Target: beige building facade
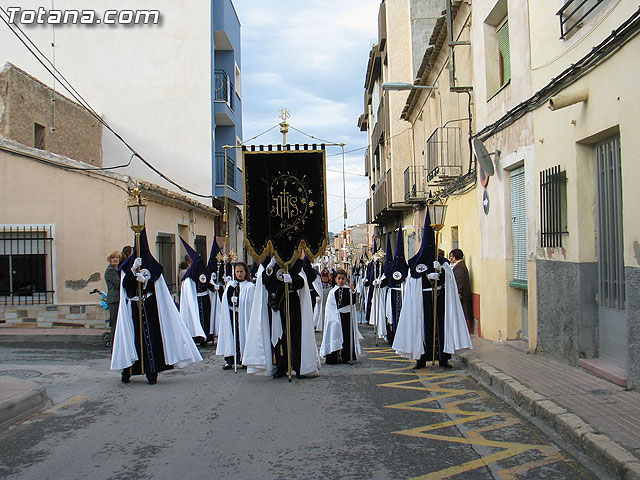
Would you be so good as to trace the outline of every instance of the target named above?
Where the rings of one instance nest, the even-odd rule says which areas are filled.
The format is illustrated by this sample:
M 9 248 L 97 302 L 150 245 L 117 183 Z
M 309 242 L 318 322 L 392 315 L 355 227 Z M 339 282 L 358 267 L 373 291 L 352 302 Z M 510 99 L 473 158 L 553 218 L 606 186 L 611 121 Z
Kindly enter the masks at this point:
M 389 81 L 412 81 L 412 53 L 407 47 L 411 41 L 410 0 L 384 0 L 380 6 L 378 24 L 378 42 L 371 49 L 365 80 L 364 112 L 358 122 L 361 130 L 367 132 L 368 146 L 365 156 L 365 170 L 369 178 L 372 194 L 367 206 L 367 223 L 377 223 L 376 235 L 379 245 L 383 243 L 390 234 L 395 242 L 394 229 L 411 217 L 411 206 L 404 201 L 404 170 L 411 164 L 410 130 L 400 117 L 404 104 L 404 97 L 396 93 L 382 90 L 382 83 Z
M 5 179 L 0 194 L 0 326 L 29 327 L 66 327 L 103 328 L 108 314 L 98 306 L 100 297 L 89 293 L 94 289 L 105 291 L 104 273 L 108 254 L 134 244 L 134 235 L 130 228 L 126 206 L 130 189 L 136 184 L 132 178 L 112 173 L 91 171 L 89 165 L 0 138 L 0 175 Z M 180 235 L 193 245 L 198 237 L 210 249 L 213 236 L 214 218 L 219 215 L 218 211 L 184 196 L 170 192 L 156 185 L 140 182 L 143 195 L 149 202 L 146 220 L 148 240 L 153 254 L 163 264 L 165 278 L 172 292 L 177 292 Z
M 400 117 L 410 129 L 410 138 L 395 137 L 411 149 L 408 163 L 397 162 L 404 173 L 404 202 L 411 206 L 392 218 L 405 224 L 405 250 L 410 257 L 421 239 L 425 204 L 437 192 L 447 198 L 448 212 L 438 245 L 446 251 L 456 247 L 463 249 L 471 275 L 478 335 L 494 341 L 525 340 L 531 350 L 603 374 L 616 383 L 634 388 L 640 380 L 640 336 L 638 223 L 630 207 L 636 203 L 637 140 L 631 129 L 637 124 L 638 93 L 634 86 L 640 17 L 637 6 L 624 1 L 582 2 L 570 0 L 559 6 L 523 0 L 487 0 L 478 2 L 443 0 L 438 16 L 426 10 L 423 2 L 410 2 L 410 25 L 420 25 L 425 36 L 413 34 L 404 49 L 412 54 L 414 88 L 408 93 L 388 92 L 384 98 L 400 98 L 406 103 Z M 376 169 L 379 132 L 371 105 L 372 60 L 378 46 L 373 47 L 367 74 L 364 112 L 359 121 L 372 146 L 364 159 L 373 184 L 370 220 L 382 228 L 386 220 L 375 197 L 383 180 Z M 380 73 L 380 81 L 408 81 Z M 396 172 L 395 157 L 390 156 L 386 169 Z M 394 26 L 387 24 L 386 38 L 395 37 Z M 398 39 L 406 39 L 405 26 L 399 28 Z M 441 146 L 455 161 L 446 161 Z M 390 9 L 388 2 L 381 2 L 381 11 Z
M 206 260 L 214 238 L 214 223 L 220 212 L 191 198 L 146 181 L 139 180 L 102 168 L 100 143 L 102 136 L 102 125 L 79 105 L 58 94 L 27 73 L 7 63 L 0 74 L 0 130 L 0 176 L 2 183 L 0 190 L 0 326 L 101 328 L 105 326 L 106 311 L 99 307 L 100 296 L 89 293 L 95 289 L 105 291 L 104 274 L 109 254 L 135 242 L 129 224 L 126 203 L 132 189 L 139 185 L 148 203 L 146 222 L 148 240 L 153 254 L 163 266 L 165 278 L 171 291 L 178 294 L 178 266 L 185 253 L 180 237 L 196 248 Z M 50 108 L 53 95 L 58 106 L 55 124 L 51 123 Z M 41 125 L 45 133 L 39 144 L 34 125 Z M 82 157 L 83 161 L 74 160 L 71 155 Z
M 534 90 L 546 92 L 545 103 L 533 112 L 535 130 L 534 145 L 536 164 L 532 174 L 537 185 L 535 202 L 540 207 L 535 219 L 538 238 L 532 257 L 536 267 L 538 322 L 538 351 L 574 365 L 578 364 L 592 371 L 604 371 L 617 383 L 635 388 L 640 382 L 640 272 L 639 223 L 634 207 L 638 201 L 638 152 L 640 148 L 636 127 L 640 121 L 640 97 L 637 87 L 640 18 L 637 3 L 611 0 L 602 2 L 590 12 L 567 7 L 558 17 L 552 8 L 530 1 L 532 83 Z M 558 285 L 562 285 L 562 295 L 558 294 Z

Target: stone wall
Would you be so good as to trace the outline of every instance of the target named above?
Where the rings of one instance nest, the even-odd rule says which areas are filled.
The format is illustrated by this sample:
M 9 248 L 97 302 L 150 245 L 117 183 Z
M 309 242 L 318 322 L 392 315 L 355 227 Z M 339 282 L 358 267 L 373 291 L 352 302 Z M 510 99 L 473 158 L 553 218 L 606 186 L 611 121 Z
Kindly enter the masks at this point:
M 34 129 L 35 124 L 43 126 L 44 150 L 98 166 L 102 166 L 102 125 L 86 109 L 56 92 L 54 97 L 53 90 L 35 78 L 7 62 L 0 73 L 0 104 L 2 108 L 0 112 L 0 135 L 31 147 L 35 147 Z M 55 97 L 55 104 L 51 100 Z
M 54 328 L 58 327 L 71 328 L 103 329 L 108 328 L 108 311 L 103 309 L 98 304 L 88 304 L 80 305 L 12 305 L 0 306 L 0 327 L 33 328 Z
M 597 342 L 597 306 L 596 302 L 597 284 L 597 273 L 595 263 L 586 262 L 580 263 L 544 260 L 537 259 L 536 264 L 538 322 L 538 352 L 576 366 L 580 357 L 595 357 Z

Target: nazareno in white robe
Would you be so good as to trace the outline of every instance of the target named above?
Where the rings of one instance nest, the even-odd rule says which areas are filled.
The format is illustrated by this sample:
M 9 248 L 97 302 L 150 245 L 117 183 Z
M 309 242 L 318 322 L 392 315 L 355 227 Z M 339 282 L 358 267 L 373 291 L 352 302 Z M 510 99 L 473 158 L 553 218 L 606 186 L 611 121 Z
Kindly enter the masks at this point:
M 183 279 L 180 296 L 180 307 L 179 312 L 181 318 L 192 338 L 208 338 L 202 327 L 200 319 L 196 288 L 194 280 L 191 277 Z M 214 308 L 212 304 L 211 313 L 211 321 L 213 321 Z
M 265 268 L 261 265 L 258 270 L 254 300 L 252 307 L 251 317 L 248 329 L 245 353 L 243 357 L 243 365 L 247 366 L 248 373 L 263 375 L 271 375 L 273 371 L 272 347 L 276 345 L 283 333 L 281 320 L 279 312 L 272 311 L 272 328 L 269 328 L 268 311 L 268 294 L 262 282 L 262 274 Z M 300 374 L 305 375 L 317 372 L 320 368 L 320 361 L 316 344 L 313 323 L 313 314 L 307 279 L 302 270 L 300 274 L 304 280 L 304 286 L 296 292 L 290 292 L 291 296 L 297 293 L 302 317 Z
M 313 312 L 309 290 L 308 280 L 302 269 L 299 273 L 304 280 L 304 286 L 296 292 L 300 301 L 301 323 L 301 344 L 300 375 L 304 375 L 316 373 L 320 368 L 320 361 L 313 323 Z
M 340 314 L 335 297 L 335 292 L 339 287 L 335 286 L 328 293 L 325 311 L 325 327 L 322 342 L 320 349 L 320 356 L 324 358 L 327 355 L 343 348 L 344 339 L 342 329 L 342 323 Z M 361 351 L 360 340 L 360 333 L 357 326 L 354 305 L 351 303 L 348 308 L 350 313 L 352 337 L 356 355 L 360 355 Z
M 158 314 L 162 338 L 165 363 L 180 368 L 203 360 L 189 332 L 180 317 L 179 311 L 174 303 L 162 274 L 154 283 L 154 291 L 158 308 Z M 117 324 L 113 342 L 113 347 L 110 370 L 121 370 L 132 366 L 138 359 L 135 343 L 135 338 L 132 313 L 132 302 L 127 299 L 127 295 L 122 282 L 124 275 L 121 276 L 120 299 Z
M 413 278 L 410 274 L 406 281 L 402 308 L 396 333 L 392 347 L 399 356 L 418 360 L 424 352 L 425 334 L 424 329 L 424 311 L 422 285 L 422 278 Z M 458 297 L 457 285 L 450 264 L 444 263 L 442 267 L 445 273 L 445 304 L 444 343 L 443 352 L 453 354 L 460 350 L 472 347 L 463 310 Z
M 319 331 L 323 331 L 323 301 L 322 303 L 323 293 L 322 280 L 320 276 L 321 275 L 317 275 L 310 288 L 314 288 L 318 296 L 315 301 L 321 300 L 317 303 L 313 312 L 313 322 L 315 330 Z
M 273 372 L 272 345 L 275 346 L 282 334 L 281 323 L 278 316 L 272 320 L 272 327 L 269 323 L 269 314 L 268 293 L 262 281 L 262 274 L 264 270 L 264 266 L 260 264 L 257 274 L 249 323 L 247 329 L 247 334 L 242 364 L 247 367 L 247 373 L 267 376 L 271 376 Z
M 233 326 L 227 300 L 227 296 L 230 283 L 225 288 L 221 303 L 220 322 L 216 351 L 216 355 L 230 357 L 234 356 L 235 348 Z M 255 285 L 246 280 L 238 283 L 240 287 L 240 295 L 238 301 L 238 331 L 237 333 L 239 340 L 241 359 L 244 355 L 247 331 L 250 319 Z

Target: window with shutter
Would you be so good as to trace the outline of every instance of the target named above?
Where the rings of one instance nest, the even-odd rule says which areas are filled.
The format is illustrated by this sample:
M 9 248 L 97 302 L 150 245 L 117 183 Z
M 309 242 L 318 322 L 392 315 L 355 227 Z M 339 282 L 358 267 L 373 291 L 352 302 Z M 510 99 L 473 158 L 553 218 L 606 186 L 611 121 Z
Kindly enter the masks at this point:
M 526 286 L 527 278 L 527 242 L 526 219 L 525 186 L 525 181 L 524 166 L 510 172 L 511 202 L 512 226 L 513 248 L 513 281 L 520 286 Z
M 505 19 L 501 25 L 497 29 L 498 43 L 498 47 L 500 58 L 499 67 L 500 65 L 500 86 L 503 86 L 509 82 L 511 78 L 510 63 L 509 31 L 508 24 L 508 19 Z

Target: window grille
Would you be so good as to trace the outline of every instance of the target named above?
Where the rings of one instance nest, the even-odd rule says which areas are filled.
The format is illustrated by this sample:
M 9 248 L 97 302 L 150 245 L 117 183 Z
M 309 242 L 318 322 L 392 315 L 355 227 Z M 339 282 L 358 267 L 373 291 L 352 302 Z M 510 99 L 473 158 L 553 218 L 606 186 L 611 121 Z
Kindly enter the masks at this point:
M 621 310 L 625 310 L 625 289 L 623 235 L 621 163 L 619 137 L 615 137 L 596 145 L 597 190 L 598 194 L 598 257 L 600 304 L 605 307 Z
M 9 305 L 52 304 L 54 300 L 53 243 L 53 226 L 43 226 L 31 225 L 14 226 L 6 225 L 0 227 L 0 304 Z
M 513 247 L 513 278 L 514 282 L 527 282 L 527 241 L 526 218 L 525 187 L 525 179 L 524 168 L 522 167 L 510 172 L 511 200 L 512 229 Z
M 592 12 L 602 4 L 606 3 L 609 0 L 566 0 L 564 5 L 557 13 L 560 19 L 561 39 L 565 39 L 573 32 L 581 27 L 585 18 L 589 16 Z
M 164 278 L 171 293 L 176 293 L 177 289 L 175 262 L 175 236 L 172 234 L 162 233 L 158 233 L 156 239 L 156 245 L 158 253 L 158 262 L 162 265 Z
M 556 166 L 540 172 L 540 204 L 541 226 L 541 247 L 562 247 L 562 234 L 567 233 L 565 224 L 566 210 L 566 171 L 560 171 L 560 166 Z
M 509 33 L 508 20 L 505 20 L 503 24 L 496 31 L 498 38 L 498 46 L 500 58 L 499 66 L 500 68 L 500 87 L 505 85 L 511 80 L 510 59 Z

